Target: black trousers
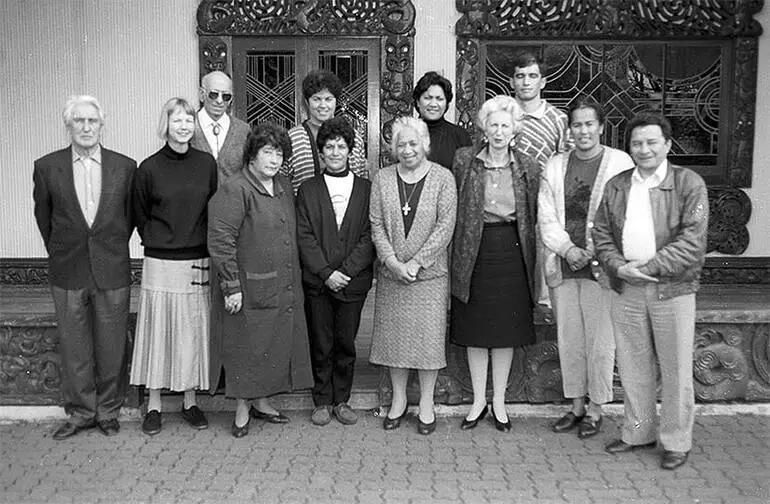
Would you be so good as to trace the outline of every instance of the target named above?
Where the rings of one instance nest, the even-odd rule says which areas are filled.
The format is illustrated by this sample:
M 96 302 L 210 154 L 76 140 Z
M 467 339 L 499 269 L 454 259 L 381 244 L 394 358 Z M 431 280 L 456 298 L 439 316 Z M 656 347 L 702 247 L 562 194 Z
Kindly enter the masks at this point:
M 65 409 L 75 424 L 82 425 L 94 419 L 102 421 L 117 418 L 125 397 L 127 382 L 127 326 L 129 309 L 130 287 L 111 290 L 102 290 L 94 287 L 74 290 L 67 290 L 53 286 L 52 291 L 59 328 L 62 382 L 62 391 L 65 403 Z
M 305 309 L 308 327 L 314 380 L 313 399 L 316 406 L 344 403 L 350 399 L 356 358 L 355 338 L 359 328 L 361 315 L 365 300 L 355 301 L 341 301 L 328 294 L 324 293 L 320 295 L 305 295 Z

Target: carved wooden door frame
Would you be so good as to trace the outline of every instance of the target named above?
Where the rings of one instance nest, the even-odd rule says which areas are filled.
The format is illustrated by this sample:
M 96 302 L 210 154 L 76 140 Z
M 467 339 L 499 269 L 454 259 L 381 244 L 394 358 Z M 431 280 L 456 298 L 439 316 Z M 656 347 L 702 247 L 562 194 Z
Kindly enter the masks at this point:
M 378 37 L 380 42 L 380 85 L 379 124 L 372 124 L 372 129 L 379 128 L 380 166 L 389 163 L 388 148 L 392 121 L 399 116 L 411 114 L 411 94 L 414 78 L 414 34 L 415 8 L 411 0 L 374 0 L 367 2 L 339 0 L 296 2 L 292 0 L 277 0 L 268 3 L 255 0 L 201 0 L 197 13 L 197 32 L 199 36 L 199 73 L 201 77 L 210 71 L 219 70 L 231 74 L 233 67 L 233 39 L 239 37 L 312 37 L 343 40 L 347 37 Z

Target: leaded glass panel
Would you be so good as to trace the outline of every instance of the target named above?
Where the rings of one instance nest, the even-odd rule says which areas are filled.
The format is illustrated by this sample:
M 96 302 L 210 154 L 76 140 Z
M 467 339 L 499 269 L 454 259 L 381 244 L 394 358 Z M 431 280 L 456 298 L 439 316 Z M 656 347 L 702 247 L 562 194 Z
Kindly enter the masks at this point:
M 340 100 L 338 99 L 336 115 L 344 115 L 365 140 L 364 148 L 366 153 L 368 135 L 367 131 L 368 119 L 368 50 L 321 50 L 318 55 L 320 68 L 329 70 L 340 78 L 343 87 Z
M 550 103 L 564 111 L 578 94 L 590 95 L 604 105 L 607 115 L 603 143 L 621 149 L 626 147 L 626 124 L 635 113 L 644 109 L 662 110 L 672 123 L 674 134 L 670 158 L 676 163 L 699 167 L 706 172 L 719 164 L 720 136 L 728 133 L 720 130 L 721 88 L 723 70 L 722 47 L 718 44 L 658 43 L 654 42 L 637 44 L 567 43 L 530 44 L 492 42 L 487 45 L 484 87 L 485 99 L 497 94 L 513 94 L 512 81 L 515 55 L 525 49 L 543 56 L 547 68 L 547 83 L 541 95 Z
M 246 72 L 243 79 L 246 93 L 246 119 L 249 124 L 256 124 L 264 122 L 273 122 L 288 129 L 296 124 L 298 115 L 295 103 L 295 76 L 296 58 L 293 51 L 249 51 L 246 55 Z

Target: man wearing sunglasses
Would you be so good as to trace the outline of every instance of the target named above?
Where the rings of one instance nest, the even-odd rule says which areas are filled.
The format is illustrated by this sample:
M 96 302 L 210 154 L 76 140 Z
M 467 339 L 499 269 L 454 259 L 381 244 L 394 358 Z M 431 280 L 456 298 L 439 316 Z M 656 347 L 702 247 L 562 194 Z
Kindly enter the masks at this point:
M 191 144 L 196 149 L 211 153 L 217 161 L 218 169 L 218 180 L 220 185 L 231 175 L 241 170 L 243 150 L 250 128 L 248 124 L 228 114 L 228 110 L 233 100 L 233 82 L 224 72 L 214 71 L 205 75 L 202 79 L 199 91 L 199 98 L 203 106 L 198 113 L 198 119 Z

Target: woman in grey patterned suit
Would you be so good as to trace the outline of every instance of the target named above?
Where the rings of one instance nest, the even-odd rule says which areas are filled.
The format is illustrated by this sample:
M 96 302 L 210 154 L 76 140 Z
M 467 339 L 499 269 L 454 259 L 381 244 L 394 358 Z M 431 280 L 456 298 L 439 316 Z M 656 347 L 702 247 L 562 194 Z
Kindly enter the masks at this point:
M 399 162 L 378 172 L 373 181 L 370 208 L 373 241 L 382 265 L 378 273 L 375 300 L 374 329 L 370 362 L 389 367 L 393 392 L 391 407 L 382 427 L 387 430 L 398 428 L 407 410 L 406 387 L 410 368 L 417 368 L 420 381 L 420 396 L 418 433 L 429 434 L 435 430 L 435 416 L 433 410 L 433 396 L 438 370 L 446 366 L 445 347 L 446 317 L 449 296 L 448 251 L 455 223 L 457 197 L 454 179 L 450 171 L 426 158 L 430 145 L 430 138 L 426 124 L 420 119 L 402 116 L 393 123 L 391 149 Z

